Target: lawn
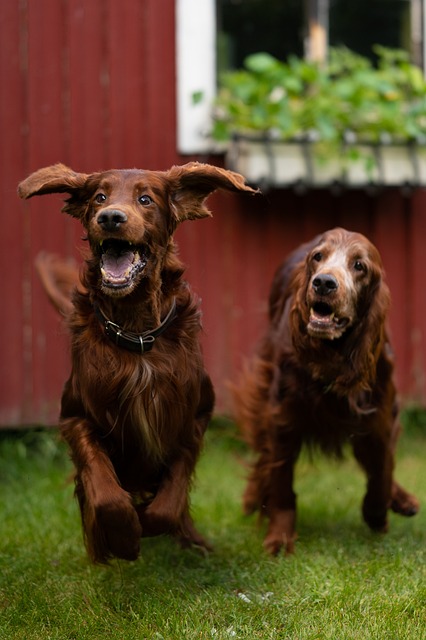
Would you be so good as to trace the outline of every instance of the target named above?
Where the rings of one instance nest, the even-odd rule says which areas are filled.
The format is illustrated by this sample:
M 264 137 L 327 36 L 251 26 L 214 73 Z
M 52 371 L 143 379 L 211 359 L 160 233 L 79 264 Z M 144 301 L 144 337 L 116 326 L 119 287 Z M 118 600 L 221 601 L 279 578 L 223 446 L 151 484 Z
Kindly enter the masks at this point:
M 0 640 L 99 640 L 107 637 L 119 640 L 265 639 L 318 640 L 417 640 L 426 639 L 426 508 L 411 520 L 392 514 L 390 532 L 385 536 L 373 535 L 361 521 L 360 510 L 364 478 L 350 457 L 340 465 L 320 456 L 312 461 L 305 455 L 298 464 L 296 489 L 299 496 L 298 541 L 294 557 L 269 558 L 262 550 L 263 529 L 254 518 L 242 517 L 240 504 L 248 452 L 235 439 L 232 425 L 222 421 L 210 428 L 192 496 L 193 512 L 198 526 L 216 548 L 208 557 L 191 550 L 181 551 L 169 538 L 143 539 L 140 559 L 134 563 L 115 561 L 109 566 L 92 566 L 87 559 L 82 542 L 79 518 L 69 479 L 71 468 L 64 446 L 57 444 L 56 434 L 44 431 L 0 436 Z M 397 477 L 426 504 L 425 466 L 426 431 L 416 428 L 403 435 L 398 452 Z

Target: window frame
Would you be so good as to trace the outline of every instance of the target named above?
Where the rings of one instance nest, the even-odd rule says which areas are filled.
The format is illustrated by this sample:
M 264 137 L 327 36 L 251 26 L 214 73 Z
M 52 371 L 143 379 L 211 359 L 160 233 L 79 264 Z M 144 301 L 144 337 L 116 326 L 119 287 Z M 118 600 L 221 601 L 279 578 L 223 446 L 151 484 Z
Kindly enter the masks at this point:
M 177 144 L 178 152 L 182 154 L 189 154 L 208 153 L 212 148 L 212 141 L 208 137 L 208 130 L 211 119 L 211 107 L 217 91 L 216 66 L 216 0 L 176 0 L 176 59 L 177 123 Z M 195 103 L 193 97 L 196 93 L 203 97 Z

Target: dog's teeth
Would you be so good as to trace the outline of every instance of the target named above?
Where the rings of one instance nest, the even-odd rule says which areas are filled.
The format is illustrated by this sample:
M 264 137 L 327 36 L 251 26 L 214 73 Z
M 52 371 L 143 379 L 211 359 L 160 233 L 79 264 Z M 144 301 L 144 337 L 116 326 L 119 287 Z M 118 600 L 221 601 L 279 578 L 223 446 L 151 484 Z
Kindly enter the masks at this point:
M 331 312 L 329 315 L 316 314 L 314 309 L 311 306 L 310 311 L 310 318 L 317 318 L 317 319 L 321 317 L 325 319 L 327 319 L 327 321 L 331 321 L 335 320 L 337 323 L 338 319 L 338 318 L 335 317 L 335 312 Z
M 99 244 L 100 246 L 101 247 L 102 247 L 104 240 L 100 240 Z

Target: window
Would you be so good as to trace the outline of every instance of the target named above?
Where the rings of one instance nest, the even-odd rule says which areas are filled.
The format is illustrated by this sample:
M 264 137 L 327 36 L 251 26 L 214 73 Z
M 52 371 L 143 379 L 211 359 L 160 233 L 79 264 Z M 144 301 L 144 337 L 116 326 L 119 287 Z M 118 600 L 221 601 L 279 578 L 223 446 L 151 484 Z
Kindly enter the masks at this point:
M 302 56 L 304 48 L 303 43 L 304 38 L 303 27 L 304 19 L 303 0 L 217 0 L 218 64 L 219 69 L 234 68 L 241 68 L 245 57 L 253 52 L 266 51 L 280 59 L 285 59 L 291 54 Z
M 425 42 L 424 34 L 426 30 L 426 0 L 227 0 L 226 0 L 176 0 L 177 42 L 178 149 L 182 153 L 202 153 L 211 150 L 211 143 L 207 136 L 209 126 L 211 104 L 215 95 L 217 73 L 224 69 L 241 67 L 246 56 L 257 51 L 266 51 L 283 60 L 290 54 L 303 55 L 306 49 L 307 35 L 305 10 L 309 3 L 325 7 L 328 41 L 330 46 L 344 45 L 364 55 L 372 56 L 371 47 L 377 43 L 390 47 L 404 48 L 410 51 L 413 61 L 424 67 L 426 63 Z M 197 95 L 202 99 L 194 100 Z

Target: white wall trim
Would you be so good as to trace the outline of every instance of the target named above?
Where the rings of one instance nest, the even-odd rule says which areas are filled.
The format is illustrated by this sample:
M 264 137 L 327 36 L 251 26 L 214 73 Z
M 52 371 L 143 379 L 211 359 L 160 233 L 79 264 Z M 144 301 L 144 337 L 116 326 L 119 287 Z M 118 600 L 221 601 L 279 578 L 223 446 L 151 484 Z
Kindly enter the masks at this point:
M 423 56 L 423 72 L 426 78 L 426 0 L 422 0 L 422 33 L 421 33 L 423 52 L 422 50 Z
M 206 137 L 211 121 L 211 105 L 216 93 L 216 0 L 176 0 L 176 71 L 177 93 L 177 137 L 178 151 L 183 154 L 189 154 L 206 152 L 212 148 L 212 142 Z M 202 91 L 204 100 L 194 105 L 192 98 L 193 94 Z

